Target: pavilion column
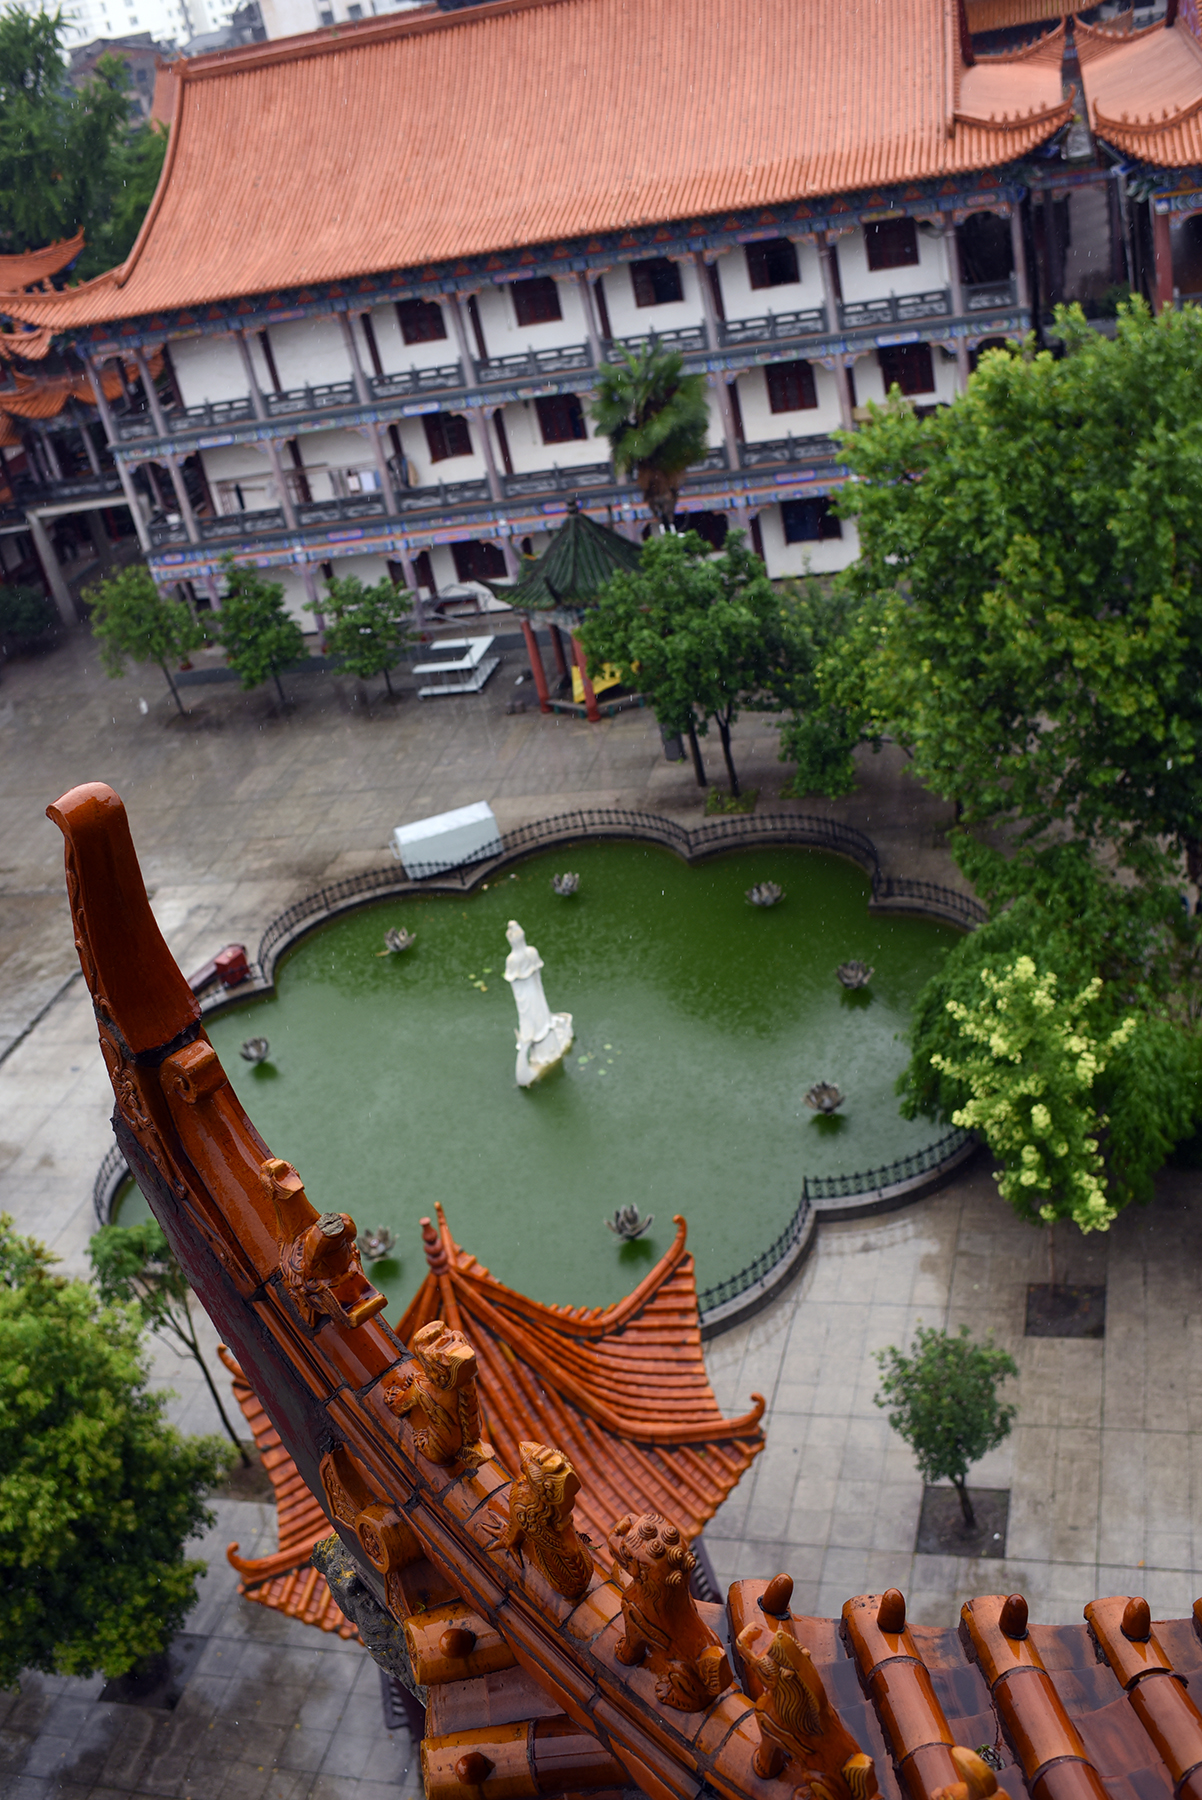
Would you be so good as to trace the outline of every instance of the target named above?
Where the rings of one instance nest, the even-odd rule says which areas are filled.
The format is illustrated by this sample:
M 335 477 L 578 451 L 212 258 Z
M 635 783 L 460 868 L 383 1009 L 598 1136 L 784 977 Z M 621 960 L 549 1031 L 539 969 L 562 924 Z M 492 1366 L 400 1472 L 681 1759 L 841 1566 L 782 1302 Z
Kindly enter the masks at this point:
M 257 379 L 245 331 L 237 330 L 233 334 L 242 360 L 255 418 L 265 422 L 268 415 L 263 395 Z
M 953 318 L 959 319 L 964 316 L 963 287 L 958 235 L 954 224 L 949 224 L 944 234 L 947 251 L 949 279 L 951 290 Z M 956 354 L 958 387 L 961 394 L 966 390 L 970 373 L 967 339 L 958 335 L 954 339 Z
M 156 467 L 153 463 L 147 463 L 143 465 L 154 503 L 158 510 L 162 512 L 167 510 Z
M 41 517 L 31 510 L 26 517 L 44 575 L 63 622 L 72 626 L 78 623 L 78 617 L 70 592 L 47 529 Z
M 90 426 L 86 421 L 80 428 L 80 433 L 88 462 L 93 474 L 99 478 L 102 474 L 102 470 L 95 446 L 90 433 Z
M 363 366 L 351 318 L 344 312 L 339 312 L 337 316 L 350 363 L 356 396 L 360 405 L 367 408 L 375 402 Z M 362 428 L 370 443 L 381 485 L 381 492 L 388 515 L 393 517 L 399 510 L 394 483 L 380 436 L 378 425 L 373 421 L 366 421 Z
M 506 498 L 493 447 L 487 410 L 482 406 L 469 405 L 466 410 L 476 430 L 486 471 L 486 476 L 491 499 L 498 505 L 504 505 Z M 497 535 L 508 575 L 512 580 L 520 577 L 520 565 L 508 536 L 498 531 Z
M 535 632 L 528 616 L 523 613 L 521 623 L 532 674 L 539 700 L 540 712 L 548 714 L 551 710 L 548 686 L 540 649 Z
M 189 541 L 195 544 L 200 542 L 200 534 L 195 515 L 182 473 L 175 454 L 168 454 L 166 461 L 176 499 Z
M 1153 205 L 1151 213 L 1153 232 L 1154 264 L 1154 310 L 1158 314 L 1174 306 L 1171 228 L 1169 215 L 1155 210 Z
M 729 469 L 734 473 L 740 466 L 738 435 L 727 380 L 721 372 L 709 374 L 708 382 L 717 399 Z M 709 343 L 714 350 L 721 346 L 721 330 L 708 268 L 701 252 L 692 252 L 692 259 L 697 273 Z
M 463 298 L 457 292 L 447 296 L 452 323 L 462 362 L 465 381 L 469 386 L 476 378 L 475 360 L 470 349 L 467 324 L 464 315 L 465 310 Z
M 817 245 L 830 332 L 837 333 L 841 330 L 837 279 L 833 245 L 825 239 Z M 847 367 L 840 355 L 835 355 L 834 364 L 842 428 L 849 431 L 856 429 Z
M 140 549 L 147 556 L 152 548 L 140 499 L 135 488 L 130 469 L 118 452 L 119 438 L 110 404 L 103 388 L 103 364 L 94 364 L 86 352 L 81 352 L 81 359 L 92 385 L 98 412 L 110 447 L 114 453 L 114 460 L 125 498 L 133 519 Z
M 121 482 L 124 495 L 134 523 L 140 549 L 145 556 L 150 554 L 152 546 L 142 505 L 141 498 L 138 494 L 132 478 L 132 474 L 126 462 L 121 457 L 115 457 L 116 469 Z
M 281 508 L 287 528 L 294 531 L 300 528 L 292 494 L 282 463 L 277 440 L 270 437 L 264 440 L 264 448 L 271 466 L 273 479 L 280 497 Z
M 373 420 L 365 425 L 364 429 L 371 445 L 381 484 L 381 491 L 385 507 L 389 516 L 396 516 L 400 510 L 393 476 L 378 426 Z
M 160 398 L 150 372 L 148 361 L 143 350 L 139 348 L 133 352 L 144 393 L 152 418 L 156 433 L 161 440 L 167 440 L 169 433 Z
M 425 625 L 424 606 L 420 593 L 420 586 L 408 544 L 403 544 L 397 548 L 405 584 L 412 597 L 414 625 L 420 630 Z
M 1016 203 L 1011 207 L 1010 220 L 1010 232 L 1016 289 L 1017 305 L 1029 310 L 1031 304 L 1029 274 L 1027 262 L 1021 203 Z
M 594 368 L 600 368 L 604 360 L 600 333 L 595 314 L 593 297 L 587 273 L 583 271 L 577 271 L 575 277 L 586 325 L 586 332 Z
M 44 424 L 38 427 L 39 439 L 46 462 L 53 480 L 60 483 L 64 478 L 62 469 L 48 429 Z
M 601 722 L 601 715 L 597 703 L 596 696 L 587 672 L 587 664 L 585 654 L 574 632 L 571 632 L 571 642 L 575 661 L 580 673 L 586 709 L 586 717 L 590 723 Z
M 325 621 L 324 614 L 321 609 L 321 597 L 318 591 L 316 576 L 311 564 L 307 562 L 302 565 L 301 571 L 306 593 L 315 622 L 315 629 L 324 633 Z
M 561 631 L 555 623 L 551 621 L 549 628 L 552 648 L 560 684 L 570 684 L 570 674 L 565 654 Z

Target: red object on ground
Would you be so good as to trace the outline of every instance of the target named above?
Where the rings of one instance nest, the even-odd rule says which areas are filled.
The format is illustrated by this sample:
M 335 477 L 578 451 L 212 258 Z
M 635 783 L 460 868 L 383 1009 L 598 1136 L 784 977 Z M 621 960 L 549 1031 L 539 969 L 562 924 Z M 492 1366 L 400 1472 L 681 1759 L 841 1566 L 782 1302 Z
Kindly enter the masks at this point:
M 216 957 L 205 964 L 188 979 L 188 985 L 194 995 L 199 994 L 219 978 L 226 988 L 235 987 L 250 978 L 250 969 L 245 946 L 232 944 L 226 946 Z

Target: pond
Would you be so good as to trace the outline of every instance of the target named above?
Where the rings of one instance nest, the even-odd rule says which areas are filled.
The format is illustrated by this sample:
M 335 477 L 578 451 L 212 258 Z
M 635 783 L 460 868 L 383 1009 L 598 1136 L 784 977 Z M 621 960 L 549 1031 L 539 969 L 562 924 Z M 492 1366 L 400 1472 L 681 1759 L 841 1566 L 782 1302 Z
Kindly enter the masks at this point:
M 377 903 L 319 929 L 278 966 L 276 993 L 211 1020 L 209 1033 L 242 1102 L 274 1152 L 297 1165 L 316 1207 L 349 1212 L 361 1230 L 391 1227 L 397 1250 L 368 1270 L 398 1309 L 425 1277 L 418 1220 L 442 1200 L 453 1235 L 500 1279 L 547 1303 L 603 1305 L 624 1295 L 673 1240 L 673 1213 L 685 1215 L 700 1288 L 735 1273 L 771 1243 L 795 1212 L 804 1176 L 873 1169 L 927 1146 L 944 1128 L 900 1118 L 894 1083 L 906 1060 L 905 1033 L 913 1002 L 957 935 L 948 925 L 868 913 L 869 879 L 848 861 L 810 849 L 741 850 L 691 868 L 658 846 L 596 842 L 534 856 L 467 896 L 421 895 Z M 516 1006 L 503 974 L 509 918 L 516 917 L 542 956 L 549 1006 L 573 1014 L 576 1039 L 564 1065 L 532 1089 L 520 1090 L 514 1080 Z M 629 1201 L 655 1218 L 645 1237 L 624 1246 L 603 1221 Z M 835 1082 L 847 1098 L 833 1119 L 815 1115 L 802 1098 L 815 1081 Z M 836 981 L 836 965 L 854 958 L 875 966 L 869 990 L 850 994 Z M 763 880 L 779 883 L 786 897 L 771 909 L 747 904 L 745 890 Z M 269 1039 L 270 1059 L 256 1068 L 240 1058 L 239 1044 L 255 1035 Z M 410 951 L 379 955 L 390 926 L 417 933 Z M 567 900 L 552 892 L 552 874 L 578 870 L 580 890 Z M 145 1206 L 135 1193 L 118 1214 L 128 1224 Z

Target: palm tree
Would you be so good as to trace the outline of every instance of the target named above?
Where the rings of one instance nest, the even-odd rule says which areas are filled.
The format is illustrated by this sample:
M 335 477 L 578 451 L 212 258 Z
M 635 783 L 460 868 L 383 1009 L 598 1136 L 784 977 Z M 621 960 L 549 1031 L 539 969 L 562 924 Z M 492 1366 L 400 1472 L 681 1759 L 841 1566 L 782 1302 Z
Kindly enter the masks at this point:
M 607 437 L 618 477 L 633 471 L 646 501 L 666 531 L 672 527 L 682 478 L 687 468 L 705 455 L 708 443 L 708 407 L 705 376 L 682 373 L 683 361 L 680 353 L 661 350 L 654 338 L 637 354 L 622 351 L 622 362 L 606 364 L 599 373 L 592 416 L 599 430 Z

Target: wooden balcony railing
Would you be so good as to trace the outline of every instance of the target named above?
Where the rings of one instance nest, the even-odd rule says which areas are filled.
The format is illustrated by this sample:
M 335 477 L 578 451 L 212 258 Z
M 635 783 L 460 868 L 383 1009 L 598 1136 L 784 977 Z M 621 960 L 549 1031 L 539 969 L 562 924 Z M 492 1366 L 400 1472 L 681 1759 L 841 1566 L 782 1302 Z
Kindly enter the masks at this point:
M 526 375 L 534 378 L 568 371 L 591 369 L 593 364 L 590 346 L 585 343 L 555 347 L 541 350 L 529 349 L 523 352 L 480 360 L 475 365 L 479 381 L 484 382 L 519 379 Z
M 827 313 L 824 305 L 816 308 L 799 310 L 776 314 L 771 313 L 746 319 L 722 321 L 719 326 L 720 340 L 723 346 L 787 340 L 808 335 L 825 333 L 827 329 Z
M 1016 305 L 1017 297 L 1015 277 L 1011 276 L 1004 280 L 963 286 L 962 293 L 965 313 L 993 310 Z
M 950 316 L 952 311 L 950 289 L 941 289 L 912 294 L 895 295 L 873 300 L 842 302 L 839 307 L 840 323 L 846 329 L 907 322 L 930 317 Z
M 706 326 L 702 323 L 673 330 L 657 331 L 615 339 L 607 347 L 607 355 L 615 349 L 635 354 L 653 344 L 664 350 L 686 353 L 704 351 L 710 347 Z
M 842 454 L 833 439 L 825 435 L 798 437 L 790 435 L 781 439 L 742 443 L 739 447 L 741 468 L 752 468 L 772 465 L 834 461 Z

